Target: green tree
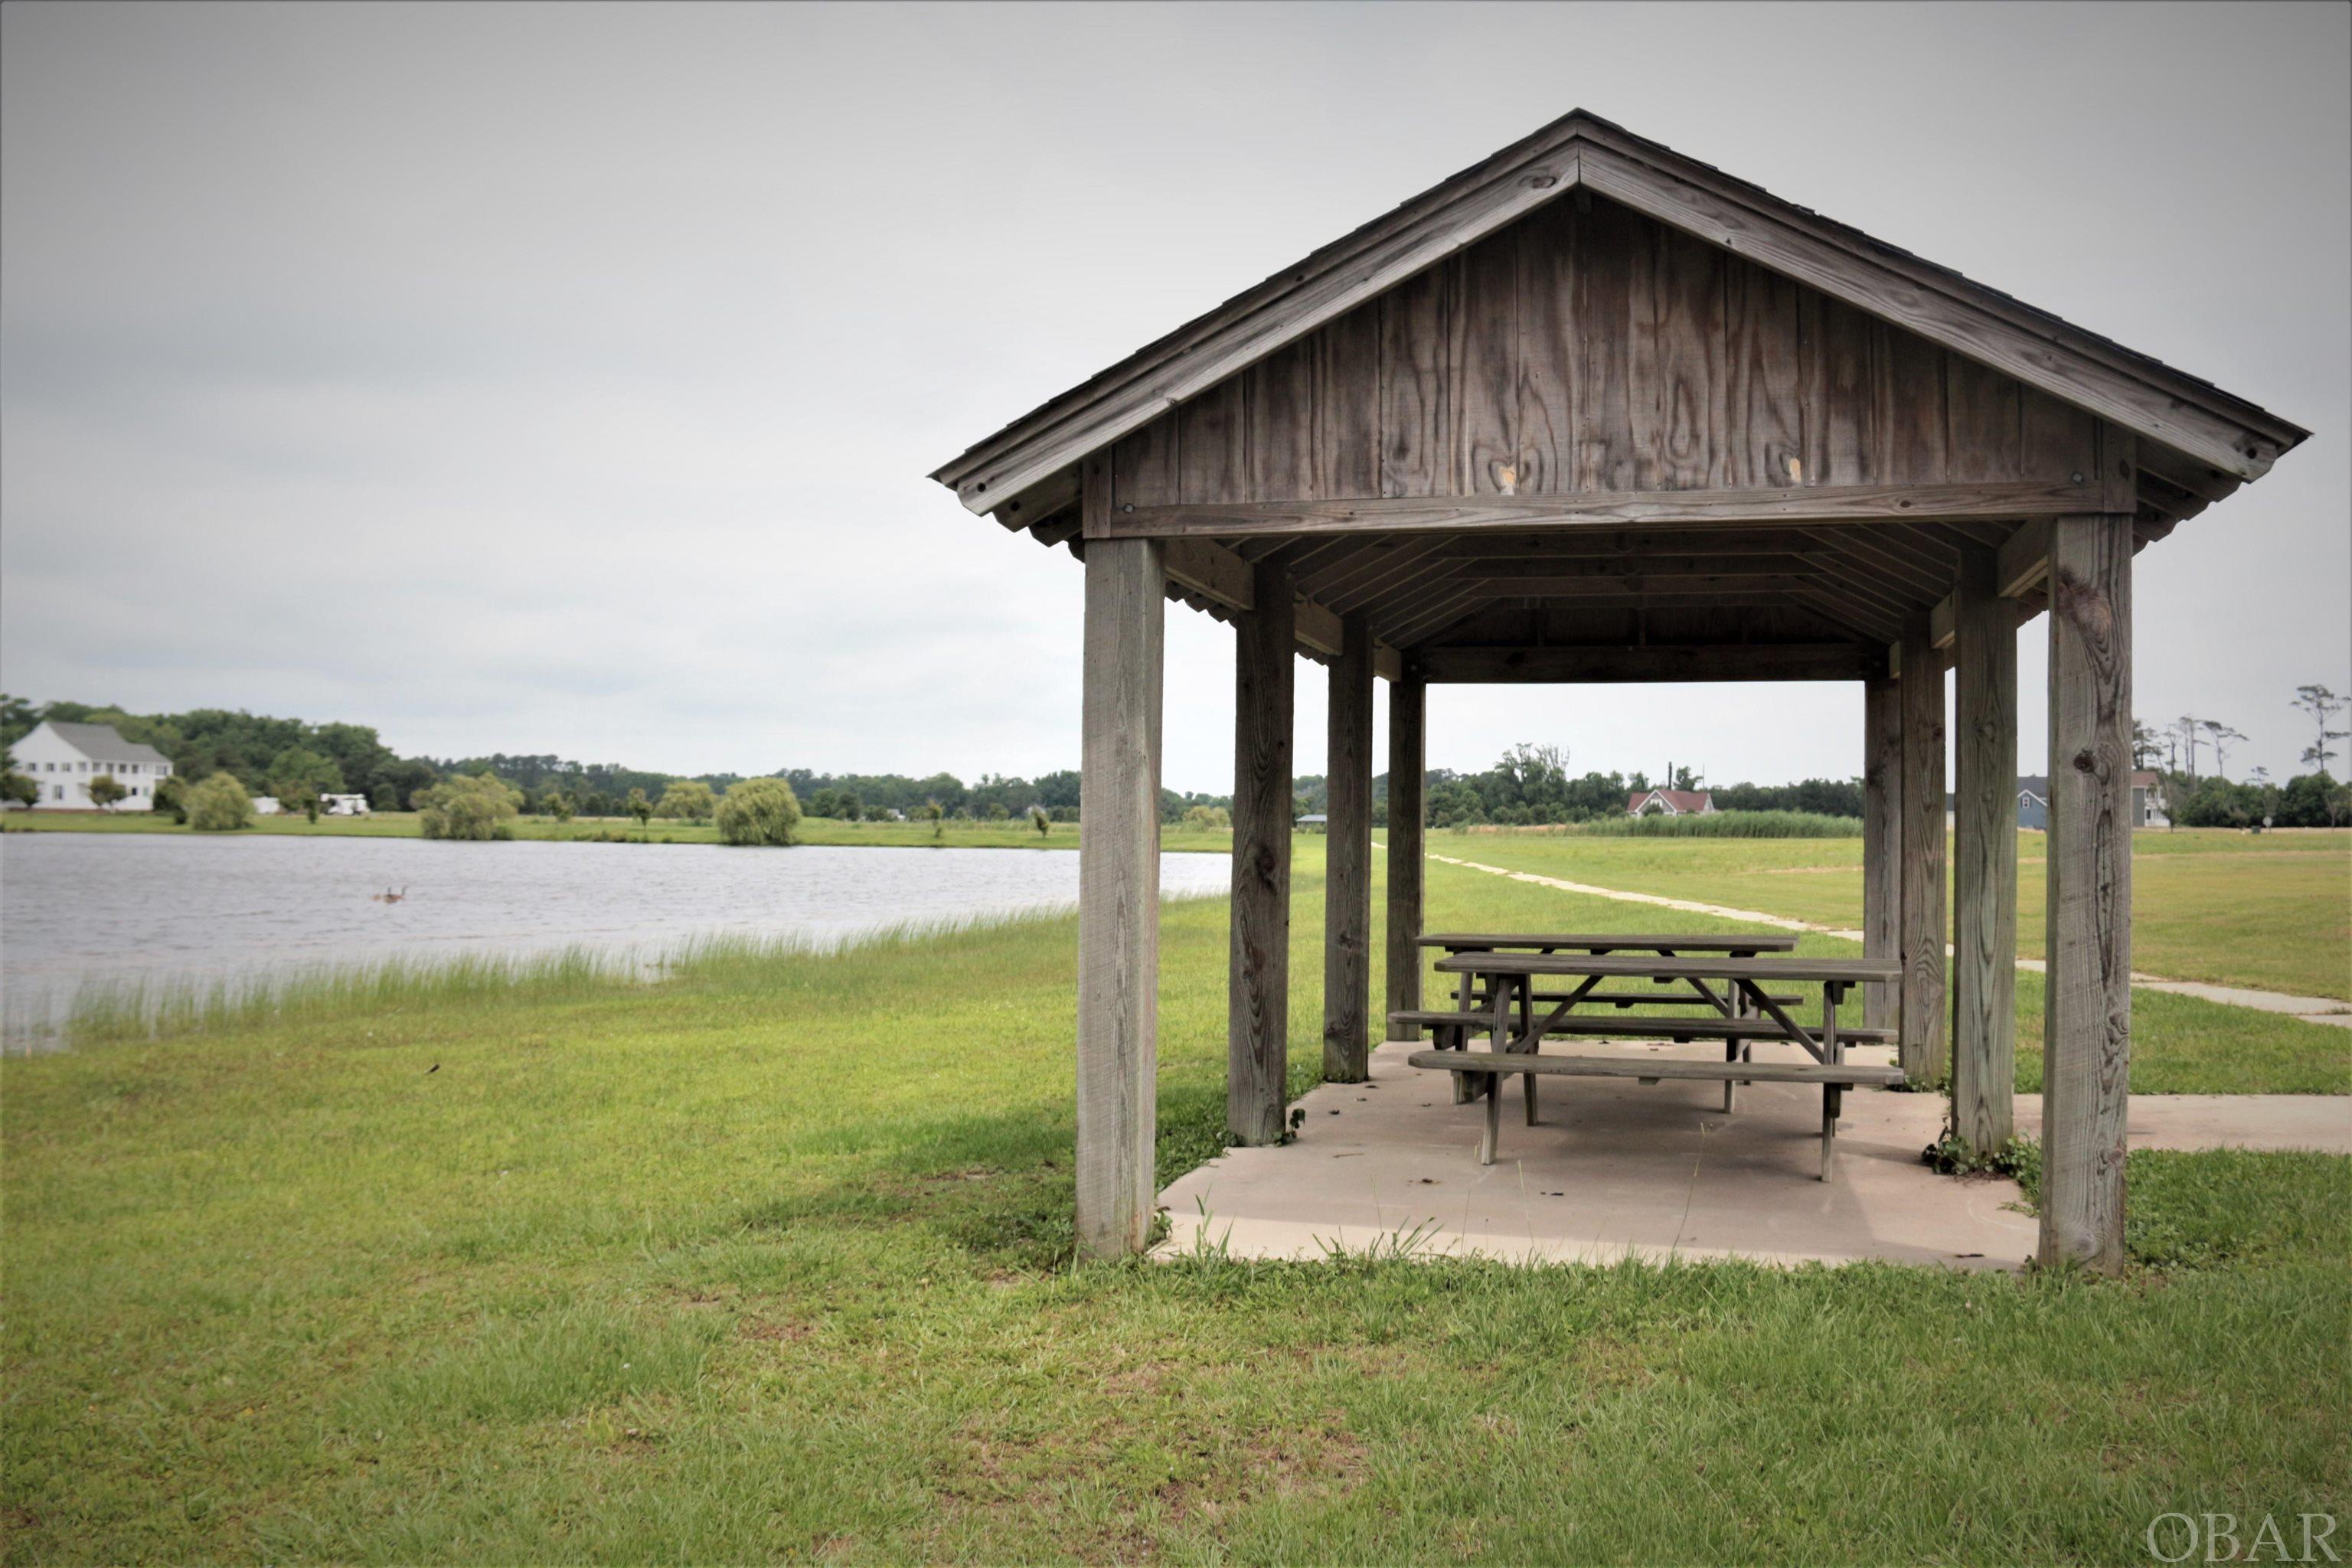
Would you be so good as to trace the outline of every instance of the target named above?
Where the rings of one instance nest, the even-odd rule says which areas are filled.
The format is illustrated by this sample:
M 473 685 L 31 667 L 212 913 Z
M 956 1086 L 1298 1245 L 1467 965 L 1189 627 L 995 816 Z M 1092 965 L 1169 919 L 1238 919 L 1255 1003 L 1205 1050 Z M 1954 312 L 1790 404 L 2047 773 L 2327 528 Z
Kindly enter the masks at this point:
M 0 800 L 15 804 L 29 809 L 39 799 L 39 786 L 31 777 L 10 768 L 0 774 Z
M 1045 805 L 1033 804 L 1029 808 L 1028 814 L 1029 821 L 1041 838 L 1050 836 L 1052 825 L 1051 814 Z
M 1182 813 L 1181 823 L 1186 827 L 1200 830 L 1213 830 L 1228 829 L 1231 826 L 1230 813 L 1223 807 L 1206 805 L 1194 805 Z
M 439 781 L 439 773 L 429 763 L 420 759 L 393 763 L 378 770 L 371 798 L 378 810 L 419 809 L 419 796 Z
M 2326 775 L 2328 763 L 2340 753 L 2330 742 L 2347 739 L 2347 732 L 2329 728 L 2336 715 L 2352 704 L 2352 699 L 2340 698 L 2324 684 L 2298 686 L 2296 698 L 2289 705 L 2309 716 L 2315 727 L 2315 742 L 2303 752 L 2300 761 L 2311 765 L 2318 775 Z
M 542 806 L 546 813 L 559 822 L 570 822 L 575 814 L 576 805 L 570 794 L 559 789 L 551 792 L 543 798 Z
M 521 792 L 492 774 L 459 774 L 435 786 L 425 794 L 419 821 L 425 838 L 479 841 L 512 838 L 510 821 L 520 810 Z
M 332 760 L 307 747 L 290 747 L 278 752 L 268 767 L 269 792 L 288 812 L 302 812 L 313 824 L 319 817 L 321 794 L 341 792 L 343 784 L 342 773 Z
M 86 786 L 89 800 L 101 810 L 110 810 L 129 795 L 129 789 L 110 773 L 101 773 L 93 777 Z
M 927 799 L 918 813 L 919 817 L 932 824 L 934 843 L 943 839 L 943 825 L 946 813 L 940 801 L 935 798 Z
M 629 791 L 626 804 L 628 813 L 637 819 L 641 831 L 646 827 L 655 808 L 643 787 L 632 787 Z
M 0 748 L 10 747 L 37 725 L 43 716 L 42 709 L 26 700 L 0 691 Z
M 213 773 L 187 791 L 188 825 L 195 831 L 231 831 L 251 826 L 255 819 L 254 808 L 245 785 L 235 774 L 224 770 Z
M 654 814 L 668 818 L 682 818 L 690 822 L 698 823 L 709 820 L 716 807 L 716 797 L 708 784 L 694 780 L 678 780 L 668 784 Z
M 781 777 L 747 778 L 731 785 L 715 805 L 717 827 L 725 844 L 748 846 L 789 846 L 802 816 L 801 805 L 790 784 Z
M 176 824 L 184 825 L 189 821 L 188 801 L 189 788 L 186 782 L 176 774 L 163 777 L 154 787 L 152 797 L 152 809 L 158 813 L 169 813 Z

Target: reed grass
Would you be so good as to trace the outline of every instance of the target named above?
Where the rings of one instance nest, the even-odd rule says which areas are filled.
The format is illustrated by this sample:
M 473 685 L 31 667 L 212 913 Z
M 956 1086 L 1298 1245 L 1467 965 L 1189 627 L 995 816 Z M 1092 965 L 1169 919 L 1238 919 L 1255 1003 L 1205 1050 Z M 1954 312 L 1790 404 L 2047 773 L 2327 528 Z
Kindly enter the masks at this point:
M 1568 831 L 1580 836 L 1612 837 L 1779 839 L 1861 838 L 1864 830 L 1861 819 L 1811 813 L 1776 811 L 1728 811 L 1677 816 L 1656 815 L 1602 818 L 1570 827 Z
M 656 946 L 593 947 L 580 943 L 535 953 L 458 953 L 395 957 L 369 963 L 322 964 L 231 977 L 95 977 L 77 989 L 59 1033 L 68 1045 L 89 1047 L 220 1033 L 367 1016 L 391 1020 L 418 1011 L 571 1003 L 663 981 L 730 987 L 748 995 L 806 986 L 813 966 L 853 953 L 882 963 L 916 959 L 970 938 L 1067 918 L 1050 909 L 892 922 L 839 938 L 720 931 L 696 933 Z M 1162 901 L 1171 905 L 1208 895 L 1171 895 Z

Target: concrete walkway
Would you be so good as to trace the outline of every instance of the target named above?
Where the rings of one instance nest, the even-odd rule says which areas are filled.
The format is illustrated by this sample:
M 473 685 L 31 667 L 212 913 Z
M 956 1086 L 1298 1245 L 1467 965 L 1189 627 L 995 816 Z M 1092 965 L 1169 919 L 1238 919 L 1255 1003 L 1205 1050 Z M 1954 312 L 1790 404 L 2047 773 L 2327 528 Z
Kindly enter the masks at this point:
M 2032 1255 L 2036 1228 L 2013 1182 L 1938 1176 L 1919 1161 L 1941 1130 L 1942 1096 L 1861 1090 L 1846 1096 L 1834 1180 L 1818 1181 L 1819 1090 L 1759 1083 L 1741 1089 L 1738 1112 L 1723 1115 L 1718 1084 L 1548 1079 L 1542 1087 L 1540 1124 L 1526 1126 L 1517 1080 L 1506 1088 L 1500 1158 L 1491 1168 L 1476 1163 L 1482 1106 L 1453 1104 L 1449 1078 L 1405 1065 L 1412 1046 L 1388 1042 L 1375 1050 L 1370 1084 L 1319 1086 L 1297 1104 L 1305 1113 L 1297 1142 L 1284 1147 L 1233 1150 L 1181 1178 L 1160 1195 L 1171 1226 L 1160 1256 L 1178 1256 L 1205 1242 L 1251 1258 L 1308 1258 L 1375 1249 L 1539 1261 L 1743 1258 L 1777 1264 L 1874 1258 L 1966 1268 L 2015 1268 Z M 2132 1147 L 2352 1150 L 2352 1098 L 2323 1096 L 2137 1096 L 2130 1104 Z M 1711 1055 L 1717 1048 L 1579 1044 L 1579 1054 Z M 2040 1097 L 2018 1097 L 2021 1131 L 2039 1132 Z
M 1865 941 L 1865 933 L 1763 912 L 1581 883 L 1432 853 L 1431 859 L 1527 883 L 1589 896 L 1707 915 L 1779 929 L 1826 935 L 1857 942 Z M 2352 1003 L 2330 998 L 2300 996 L 2255 989 L 2168 979 L 2134 972 L 2131 983 L 2137 987 L 2191 996 L 2216 1003 L 2294 1016 L 2305 1022 L 2352 1028 Z M 2045 968 L 2042 961 L 2020 958 L 2019 968 L 2038 973 Z

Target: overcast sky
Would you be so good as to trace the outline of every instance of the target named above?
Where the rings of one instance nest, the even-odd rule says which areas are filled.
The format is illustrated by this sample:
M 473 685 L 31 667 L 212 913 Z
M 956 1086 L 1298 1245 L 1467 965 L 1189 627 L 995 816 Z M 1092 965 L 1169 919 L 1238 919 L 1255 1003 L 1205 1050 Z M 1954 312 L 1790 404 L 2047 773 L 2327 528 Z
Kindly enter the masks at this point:
M 161 710 L 205 705 L 373 723 L 404 752 L 543 752 L 673 770 L 1039 772 L 1076 763 L 1081 568 L 965 510 L 924 474 L 981 436 L 1327 240 L 1578 105 L 2228 387 L 2317 433 L 2270 476 L 2139 558 L 2137 710 L 2221 718 L 2252 736 L 2230 766 L 2292 772 L 2308 729 L 2286 704 L 2301 681 L 2351 689 L 2352 145 L 2352 11 L 2342 5 L 1203 7 L 15 5 L 0 22 L 0 679 L 11 692 Z M 1438 689 L 1429 720 L 1432 764 L 1478 769 L 1516 740 L 1563 744 L 1579 772 L 1697 763 L 1718 784 L 1857 771 L 1859 691 L 1793 687 Z M 1230 788 L 1231 629 L 1170 607 L 1166 779 L 1177 788 Z M 2024 767 L 2041 765 L 2045 622 L 2021 633 Z M 1301 665 L 1298 770 L 1322 767 L 1323 679 Z

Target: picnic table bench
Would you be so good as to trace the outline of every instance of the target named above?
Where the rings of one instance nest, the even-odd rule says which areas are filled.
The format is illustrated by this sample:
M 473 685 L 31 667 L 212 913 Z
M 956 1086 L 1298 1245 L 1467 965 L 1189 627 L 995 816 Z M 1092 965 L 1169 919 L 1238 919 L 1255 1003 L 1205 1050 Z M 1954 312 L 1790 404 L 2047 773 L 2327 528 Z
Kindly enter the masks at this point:
M 1414 1052 L 1409 1059 L 1414 1067 L 1483 1077 L 1486 1106 L 1480 1163 L 1492 1164 L 1499 1137 L 1499 1081 L 1504 1075 L 1520 1075 L 1528 1122 L 1536 1123 L 1538 1076 L 1628 1078 L 1653 1084 L 1666 1079 L 1723 1081 L 1729 1111 L 1736 1084 L 1759 1081 L 1819 1083 L 1823 1090 L 1822 1180 L 1833 1171 L 1835 1127 L 1846 1087 L 1903 1082 L 1901 1069 L 1845 1061 L 1848 1044 L 1892 1044 L 1896 1030 L 1839 1026 L 1838 1008 L 1854 985 L 1897 982 L 1900 965 L 1878 960 L 1693 952 L 1694 939 L 1677 939 L 1679 950 L 1668 954 L 1650 939 L 1612 938 L 1609 951 L 1575 952 L 1459 948 L 1437 963 L 1438 971 L 1464 977 L 1451 1013 L 1415 1010 L 1391 1015 L 1397 1025 L 1428 1025 L 1440 1031 L 1439 1048 Z M 1711 1014 L 1669 1017 L 1600 1018 L 1574 1011 L 1612 980 L 1688 984 L 1715 1008 Z M 1540 1056 L 1538 1048 L 1545 1036 L 1724 1041 L 1724 1062 Z M 1808 1026 L 1788 1010 L 1794 1003 L 1765 988 L 1775 984 L 1820 985 L 1823 1000 L 1821 1024 Z M 1813 1058 L 1811 1063 L 1757 1063 L 1751 1058 L 1757 1039 L 1787 1041 Z M 1547 1014 L 1535 1013 L 1538 978 L 1575 981 L 1571 990 L 1545 995 L 1555 1004 Z M 1468 1036 L 1480 1028 L 1491 1035 L 1491 1050 L 1469 1051 Z

